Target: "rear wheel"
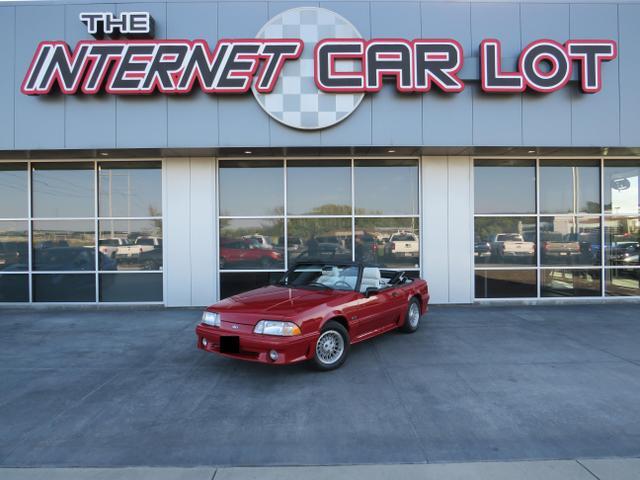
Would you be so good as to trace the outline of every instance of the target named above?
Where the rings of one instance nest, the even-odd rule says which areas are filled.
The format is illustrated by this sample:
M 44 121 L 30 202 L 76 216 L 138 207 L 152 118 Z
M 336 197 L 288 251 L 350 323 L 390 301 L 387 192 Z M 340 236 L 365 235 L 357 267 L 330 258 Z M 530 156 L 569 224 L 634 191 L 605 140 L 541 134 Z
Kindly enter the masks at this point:
M 350 343 L 348 333 L 344 326 L 335 321 L 330 321 L 325 324 L 322 330 L 321 334 L 316 343 L 315 354 L 312 360 L 314 367 L 321 371 L 327 371 L 335 369 L 341 366 L 344 362 L 348 354 Z
M 406 333 L 412 333 L 416 331 L 419 326 L 419 322 L 421 314 L 420 309 L 420 301 L 415 297 L 410 300 L 404 323 L 400 330 Z

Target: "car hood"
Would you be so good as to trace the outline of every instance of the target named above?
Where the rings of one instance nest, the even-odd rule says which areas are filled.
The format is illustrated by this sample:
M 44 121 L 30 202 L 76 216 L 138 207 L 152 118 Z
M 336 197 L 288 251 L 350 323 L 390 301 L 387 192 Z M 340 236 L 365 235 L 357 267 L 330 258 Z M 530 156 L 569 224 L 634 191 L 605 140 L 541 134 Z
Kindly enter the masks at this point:
M 330 290 L 323 290 L 292 288 L 280 286 L 268 286 L 230 297 L 212 306 L 211 310 L 224 314 L 249 314 L 270 315 L 277 317 L 292 317 L 305 311 L 326 303 L 337 297 L 354 292 L 338 292 Z M 240 319 L 233 315 L 235 322 L 240 323 Z

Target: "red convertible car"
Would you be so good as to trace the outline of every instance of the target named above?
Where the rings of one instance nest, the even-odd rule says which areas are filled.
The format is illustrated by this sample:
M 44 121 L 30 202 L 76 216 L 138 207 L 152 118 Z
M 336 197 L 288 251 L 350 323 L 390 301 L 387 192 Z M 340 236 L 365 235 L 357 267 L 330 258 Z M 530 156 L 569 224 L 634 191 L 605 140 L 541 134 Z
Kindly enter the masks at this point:
M 420 317 L 427 311 L 429 296 L 427 283 L 423 280 L 410 278 L 403 272 L 385 270 L 353 263 L 299 263 L 290 269 L 278 283 L 231 297 L 207 308 L 196 330 L 198 348 L 239 359 L 275 364 L 287 364 L 309 360 L 320 370 L 333 370 L 345 361 L 351 345 L 395 329 L 410 333 L 418 329 Z

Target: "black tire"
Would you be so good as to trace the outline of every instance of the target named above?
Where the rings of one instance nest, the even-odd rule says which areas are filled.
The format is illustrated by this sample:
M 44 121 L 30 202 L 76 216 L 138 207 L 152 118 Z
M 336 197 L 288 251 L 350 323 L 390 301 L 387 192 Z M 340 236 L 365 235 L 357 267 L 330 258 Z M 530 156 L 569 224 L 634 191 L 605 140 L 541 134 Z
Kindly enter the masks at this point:
M 418 330 L 419 326 L 421 313 L 420 304 L 419 300 L 414 296 L 409 302 L 403 325 L 400 328 L 401 331 L 405 333 L 413 333 Z M 415 309 L 417 309 L 417 320 L 413 319 L 415 314 Z
M 335 321 L 328 321 L 322 329 L 321 334 L 316 344 L 313 357 L 311 361 L 315 369 L 322 371 L 329 371 L 339 368 L 345 361 L 348 355 L 350 347 L 350 341 L 348 332 L 343 325 Z M 342 353 L 335 359 L 328 362 L 319 357 L 318 351 L 324 346 L 320 344 L 323 338 L 327 340 L 327 345 L 331 344 L 330 340 L 336 338 L 332 335 L 339 335 L 342 340 Z

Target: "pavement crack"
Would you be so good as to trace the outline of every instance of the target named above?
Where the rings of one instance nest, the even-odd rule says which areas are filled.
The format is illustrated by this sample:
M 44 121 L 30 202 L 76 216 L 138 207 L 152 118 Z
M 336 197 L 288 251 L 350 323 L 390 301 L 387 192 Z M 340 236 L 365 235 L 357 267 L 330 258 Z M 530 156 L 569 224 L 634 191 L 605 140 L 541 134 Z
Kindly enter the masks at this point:
M 599 480 L 600 480 L 600 477 L 599 477 L 583 464 L 580 460 L 576 459 L 575 461 L 585 470 L 596 479 Z

